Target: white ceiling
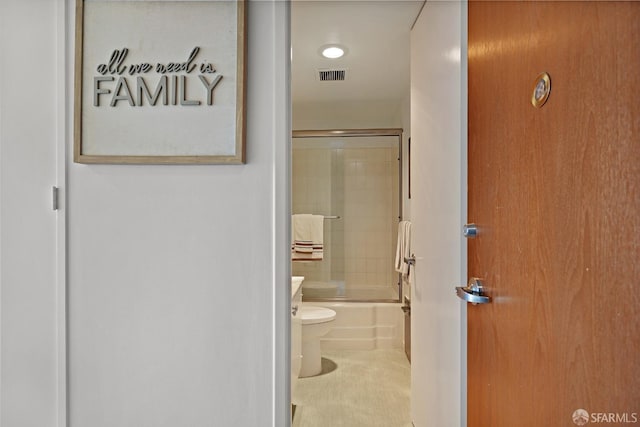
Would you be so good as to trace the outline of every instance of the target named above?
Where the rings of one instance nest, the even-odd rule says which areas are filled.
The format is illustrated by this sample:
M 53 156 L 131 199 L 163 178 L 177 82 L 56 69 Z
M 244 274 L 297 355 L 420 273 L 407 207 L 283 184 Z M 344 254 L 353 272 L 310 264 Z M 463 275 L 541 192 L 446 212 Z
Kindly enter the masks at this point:
M 373 1 L 343 0 L 334 1 L 324 0 L 293 0 L 292 5 L 292 98 L 294 104 L 302 104 L 350 101 L 399 101 L 407 95 L 409 86 L 409 40 L 410 30 L 423 4 L 423 0 L 408 1 L 398 0 Z M 318 69 L 337 69 L 347 68 L 346 80 L 337 82 L 322 82 L 317 78 Z M 341 58 L 332 60 L 322 57 L 319 52 L 320 46 L 335 43 L 347 47 L 347 54 Z

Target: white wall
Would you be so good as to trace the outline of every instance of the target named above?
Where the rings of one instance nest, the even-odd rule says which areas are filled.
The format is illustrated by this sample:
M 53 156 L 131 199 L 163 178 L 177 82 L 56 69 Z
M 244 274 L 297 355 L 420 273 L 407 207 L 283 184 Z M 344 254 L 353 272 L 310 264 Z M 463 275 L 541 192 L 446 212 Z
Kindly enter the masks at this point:
M 64 368 L 64 332 L 57 329 L 65 303 L 64 284 L 56 287 L 56 255 L 56 214 L 51 211 L 50 189 L 58 176 L 64 184 L 65 170 L 56 172 L 56 153 L 68 149 L 66 201 L 68 226 L 68 292 L 69 422 L 71 426 L 111 427 L 142 426 L 287 426 L 288 418 L 287 320 L 289 316 L 289 199 L 287 183 L 289 171 L 288 6 L 285 2 L 251 2 L 249 6 L 247 144 L 247 166 L 118 166 L 73 164 L 71 157 L 73 73 L 67 72 L 64 92 L 60 72 L 73 69 L 74 0 L 55 2 L 2 2 L 0 81 L 1 242 L 2 316 L 0 425 L 8 427 L 65 425 Z M 66 120 L 66 147 L 55 142 Z M 59 41 L 66 27 L 66 56 Z M 42 247 L 42 233 L 46 233 L 50 247 Z M 44 262 L 40 252 L 49 251 Z
M 248 10 L 248 53 L 247 166 L 136 166 L 78 165 L 69 160 L 69 313 L 70 425 L 99 427 L 252 426 L 274 425 L 274 392 L 285 390 L 280 383 L 288 384 L 281 361 L 281 376 L 274 375 L 274 351 L 287 327 L 273 306 L 286 310 L 284 303 L 289 281 L 283 257 L 278 258 L 276 243 L 286 244 L 286 228 L 282 219 L 288 216 L 283 176 L 287 170 L 282 148 L 288 145 L 286 126 L 287 69 L 283 53 L 288 51 L 286 36 L 286 4 L 279 2 L 250 2 Z M 275 425 L 284 425 L 283 413 Z
M 59 394 L 58 368 L 65 365 L 59 359 L 58 334 L 59 300 L 57 276 L 65 277 L 57 270 L 59 260 L 64 258 L 64 253 L 58 252 L 58 233 L 64 233 L 64 215 L 52 210 L 52 186 L 58 184 L 57 143 L 62 127 L 56 111 L 59 104 L 58 84 L 61 79 L 58 58 L 64 56 L 55 19 L 59 14 L 59 3 L 41 0 L 36 1 L 4 0 L 0 3 L 0 313 L 0 427 L 53 426 L 64 413 L 64 394 Z
M 350 101 L 352 102 L 330 103 L 296 103 L 293 107 L 293 129 L 298 130 L 333 129 L 356 129 L 379 128 L 400 128 L 402 124 L 400 117 L 401 102 L 396 103 L 384 101 Z
M 462 24 L 465 8 L 461 2 L 433 2 L 428 0 L 411 34 L 411 126 L 412 148 L 412 194 L 411 215 L 413 226 L 412 246 L 417 258 L 412 299 L 412 418 L 416 427 L 465 425 L 465 409 L 462 386 L 463 346 L 461 304 L 455 295 L 453 288 L 465 280 L 466 249 L 460 231 L 465 218 L 466 206 L 463 198 L 466 194 L 465 160 L 466 144 L 466 92 L 460 87 L 466 87 L 464 70 L 467 64 L 459 55 L 466 56 L 465 36 L 466 26 Z

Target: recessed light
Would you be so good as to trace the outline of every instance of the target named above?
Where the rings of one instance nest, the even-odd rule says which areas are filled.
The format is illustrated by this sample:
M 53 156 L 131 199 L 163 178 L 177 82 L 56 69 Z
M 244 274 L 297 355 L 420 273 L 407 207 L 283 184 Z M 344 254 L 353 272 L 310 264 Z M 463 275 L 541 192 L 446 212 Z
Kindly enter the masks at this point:
M 332 59 L 336 59 L 342 57 L 345 53 L 345 48 L 335 45 L 328 45 L 327 46 L 323 46 L 320 50 L 322 55 L 326 58 Z

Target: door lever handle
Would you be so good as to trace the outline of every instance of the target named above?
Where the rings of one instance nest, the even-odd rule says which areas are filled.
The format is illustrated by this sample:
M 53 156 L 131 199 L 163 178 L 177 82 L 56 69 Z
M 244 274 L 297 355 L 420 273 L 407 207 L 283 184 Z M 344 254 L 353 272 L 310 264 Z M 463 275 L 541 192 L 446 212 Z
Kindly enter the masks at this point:
M 482 280 L 478 278 L 472 277 L 469 281 L 466 287 L 456 287 L 456 292 L 458 297 L 467 302 L 474 304 L 482 304 L 489 303 L 492 299 L 488 296 L 483 294 L 483 285 Z

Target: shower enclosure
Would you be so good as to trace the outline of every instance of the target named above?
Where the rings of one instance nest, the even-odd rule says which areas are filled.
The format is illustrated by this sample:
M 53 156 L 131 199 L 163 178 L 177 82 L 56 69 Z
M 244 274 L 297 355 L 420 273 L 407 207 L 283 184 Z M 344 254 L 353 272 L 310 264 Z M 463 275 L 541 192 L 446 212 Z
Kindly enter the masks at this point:
M 402 216 L 401 129 L 360 129 L 350 130 L 294 131 L 292 149 L 292 213 L 324 215 L 324 255 L 322 261 L 292 261 L 292 271 L 294 276 L 304 276 L 303 297 L 305 301 L 362 301 L 399 302 L 402 294 L 402 282 L 394 267 L 398 224 Z

